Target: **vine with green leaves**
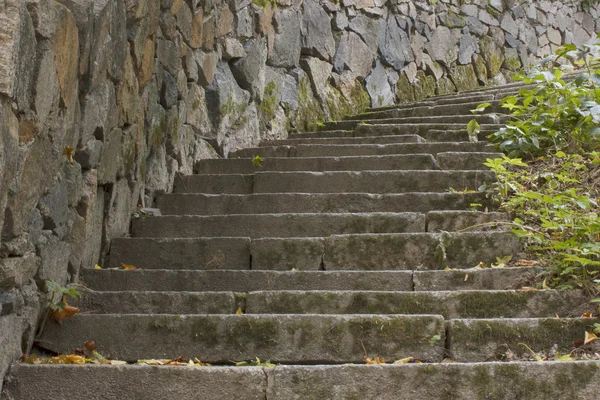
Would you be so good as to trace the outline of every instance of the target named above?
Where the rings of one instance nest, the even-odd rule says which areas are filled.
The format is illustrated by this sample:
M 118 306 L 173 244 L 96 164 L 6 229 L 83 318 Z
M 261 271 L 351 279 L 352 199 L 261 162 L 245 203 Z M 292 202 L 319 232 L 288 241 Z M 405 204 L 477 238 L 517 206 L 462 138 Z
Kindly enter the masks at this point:
M 525 74 L 516 75 L 514 79 L 529 85 L 500 101 L 499 106 L 508 110 L 512 118 L 508 124 L 489 137 L 507 156 L 489 160 L 484 164 L 497 174 L 497 183 L 480 189 L 488 190 L 500 204 L 500 208 L 513 214 L 512 231 L 523 240 L 525 251 L 547 266 L 537 285 L 544 288 L 570 289 L 580 288 L 588 291 L 595 303 L 600 303 L 600 59 L 600 42 L 576 47 L 568 43 Z M 483 112 L 490 104 L 481 104 L 473 113 Z M 472 132 L 478 131 L 476 123 L 470 123 L 468 129 Z

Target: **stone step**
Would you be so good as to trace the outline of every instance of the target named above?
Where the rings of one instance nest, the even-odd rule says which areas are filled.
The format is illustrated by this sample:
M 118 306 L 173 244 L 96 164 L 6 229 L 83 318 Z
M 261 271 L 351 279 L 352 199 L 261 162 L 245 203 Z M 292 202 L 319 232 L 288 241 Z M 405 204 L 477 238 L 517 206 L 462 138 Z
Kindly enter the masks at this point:
M 175 269 L 278 270 L 282 271 L 299 270 L 328 270 L 332 271 L 367 270 L 440 270 L 447 267 L 465 269 L 474 267 L 482 262 L 488 265 L 500 257 L 518 253 L 521 249 L 517 237 L 510 233 L 499 231 L 484 232 L 475 231 L 456 233 L 404 233 L 332 235 L 326 238 L 311 237 L 250 239 L 246 238 L 169 238 L 165 239 L 149 238 L 126 238 L 114 239 L 111 245 L 108 267 L 120 267 L 122 263 L 145 269 Z M 463 272 L 462 279 L 467 280 Z
M 357 125 L 354 130 L 336 130 L 312 132 L 296 133 L 290 134 L 288 139 L 315 138 L 332 138 L 378 136 L 401 135 L 418 135 L 426 138 L 427 133 L 431 130 L 453 131 L 464 131 L 466 128 L 466 124 L 445 123 L 441 124 L 422 123 L 412 124 L 369 124 L 366 123 Z M 505 125 L 501 124 L 481 124 L 479 129 L 487 131 L 496 131 Z
M 384 110 L 379 110 L 362 113 L 348 117 L 346 120 L 367 120 L 393 118 L 420 117 L 443 116 L 471 115 L 473 118 L 472 110 L 482 103 L 478 101 L 473 102 L 467 101 L 465 102 L 458 100 L 449 104 L 439 105 L 440 104 L 424 105 L 416 105 L 413 107 L 407 107 Z M 491 104 L 486 108 L 485 113 L 505 113 L 509 111 L 505 108 L 499 107 L 499 101 L 490 99 L 487 102 Z
M 352 193 L 313 194 L 299 193 L 279 193 L 240 195 L 224 195 L 181 193 L 166 194 L 157 199 L 157 204 L 163 215 L 213 215 L 236 214 L 291 213 L 331 213 L 390 212 L 426 212 L 436 210 L 461 210 L 468 209 L 471 204 L 477 203 L 489 209 L 494 208 L 491 200 L 486 197 L 486 193 L 480 192 L 452 193 L 448 192 L 440 193 L 417 192 L 416 193 L 384 194 Z
M 247 214 L 208 216 L 185 215 L 181 216 L 163 216 L 149 217 L 132 221 L 132 235 L 136 237 L 157 238 L 229 237 L 237 235 L 252 238 L 275 237 L 322 237 L 334 234 L 369 233 L 392 233 L 425 232 L 426 226 L 426 215 L 421 213 L 298 213 L 296 214 Z M 460 230 L 462 225 L 456 225 Z
M 430 142 L 425 143 L 376 144 L 343 144 L 335 145 L 307 144 L 292 146 L 274 146 L 243 149 L 230 153 L 230 158 L 252 158 L 258 155 L 266 159 L 270 158 L 293 157 L 327 157 L 350 156 L 396 155 L 403 154 L 430 154 L 435 155 L 442 152 L 494 152 L 496 147 L 485 142 L 477 142 L 473 143 L 467 142 Z M 227 187 L 225 182 L 222 186 Z
M 433 192 L 477 190 L 483 183 L 492 183 L 495 179 L 494 172 L 482 170 L 448 170 L 444 171 L 430 170 L 407 170 L 403 171 L 337 171 L 315 172 L 258 172 L 252 175 L 195 175 L 179 177 L 175 180 L 174 193 L 197 193 L 214 194 L 223 188 L 219 179 L 224 176 L 228 185 L 224 194 L 281 193 L 361 193 L 384 194 L 415 192 Z M 234 177 L 238 182 L 235 186 Z
M 473 119 L 477 120 L 480 124 L 494 124 L 503 123 L 508 120 L 509 116 L 488 114 L 480 115 L 470 115 L 429 116 L 421 117 L 410 117 L 390 118 L 374 119 L 352 120 L 348 120 L 325 122 L 323 126 L 318 129 L 320 131 L 337 130 L 351 130 L 357 128 L 361 123 L 380 124 L 462 124 L 466 125 Z
M 388 124 L 365 124 L 357 126 L 353 136 L 359 137 L 362 136 L 372 136 L 402 134 L 418 134 L 428 140 L 442 141 L 441 135 L 435 133 L 440 131 L 451 132 L 456 132 L 456 136 L 452 138 L 451 142 L 457 141 L 466 130 L 466 124 L 412 124 L 408 125 Z M 486 132 L 494 132 L 506 125 L 499 124 L 480 124 L 480 130 Z M 466 141 L 468 141 L 468 135 Z
M 80 278 L 84 284 L 94 290 L 105 291 L 194 291 L 198 292 L 211 291 L 238 292 L 272 290 L 380 290 L 411 291 L 413 271 L 299 271 L 221 270 L 141 270 L 132 271 L 107 269 L 81 269 Z M 503 277 L 506 286 L 519 276 L 516 271 L 512 276 Z M 498 280 L 489 283 L 497 284 Z
M 460 130 L 429 130 L 424 136 L 427 142 L 468 142 L 472 140 L 465 128 Z M 476 136 L 477 141 L 484 142 L 489 142 L 488 136 L 494 133 L 497 130 L 481 130 Z
M 445 319 L 468 318 L 502 318 L 567 317 L 580 316 L 583 312 L 593 311 L 593 307 L 584 293 L 580 291 L 557 291 L 553 290 L 531 291 L 516 290 L 502 291 L 454 291 L 432 292 L 368 291 L 261 291 L 248 293 L 244 310 L 248 314 L 287 314 L 291 313 L 324 314 L 429 314 L 442 315 Z
M 484 170 L 489 170 L 489 167 L 484 166 L 484 162 L 488 159 L 500 158 L 505 154 L 497 152 L 445 152 L 443 153 L 438 153 L 436 159 L 436 164 L 439 169 L 446 170 L 475 170 L 479 169 Z
M 328 145 L 335 144 L 383 144 L 406 143 L 420 143 L 425 141 L 425 139 L 418 135 L 390 135 L 388 136 L 356 137 L 349 137 L 345 136 L 339 137 L 322 137 L 304 138 L 288 139 L 265 141 L 260 144 L 261 147 L 306 144 L 324 144 Z
M 201 160 L 196 164 L 196 172 L 200 174 L 250 174 L 255 172 L 274 171 L 339 171 L 382 170 L 420 170 L 435 169 L 435 160 L 431 154 L 400 154 L 399 155 L 371 156 L 314 157 L 303 158 L 299 157 L 268 157 L 261 162 L 261 166 L 255 166 L 250 158 L 209 159 Z
M 71 302 L 85 312 L 96 314 L 235 314 L 239 307 L 246 314 L 427 314 L 442 315 L 445 319 L 468 318 L 525 318 L 556 317 L 578 317 L 586 312 L 594 312 L 593 308 L 583 291 L 529 290 L 417 292 L 411 291 L 318 291 L 314 290 L 268 291 L 252 291 L 248 293 L 179 291 L 130 291 L 95 291 L 83 294 L 79 300 Z
M 547 362 L 476 363 L 440 363 L 365 365 L 279 365 L 273 368 L 224 366 L 189 368 L 166 367 L 162 368 L 140 365 L 39 365 L 17 364 L 12 367 L 2 394 L 7 400 L 96 399 L 100 393 L 103 400 L 189 398 L 240 399 L 249 400 L 282 399 L 290 400 L 372 398 L 375 393 L 378 399 L 399 399 L 398 393 L 410 393 L 411 399 L 519 399 L 526 400 L 569 399 L 595 399 L 600 391 L 600 362 L 595 361 Z
M 214 315 L 132 314 L 110 315 L 79 314 L 62 322 L 62 326 L 54 322 L 46 324 L 43 335 L 37 339 L 40 346 L 53 352 L 70 353 L 87 341 L 94 340 L 104 356 L 111 359 L 134 361 L 141 359 L 171 359 L 182 356 L 188 359 L 196 357 L 204 362 L 223 363 L 258 358 L 276 363 L 334 363 L 363 362 L 366 350 L 387 359 L 398 359 L 410 356 L 426 361 L 434 362 L 442 360 L 444 355 L 445 322 L 443 317 L 434 315 L 274 315 Z M 429 342 L 433 336 L 441 338 L 434 343 Z
M 97 314 L 235 314 L 238 307 L 245 309 L 245 294 L 238 294 L 231 292 L 224 292 L 168 291 L 134 291 L 128 288 L 124 291 L 95 291 L 83 293 L 79 299 L 71 301 L 72 305 L 79 307 L 82 311 Z
M 528 286 L 533 280 L 543 269 L 540 267 L 509 267 L 505 268 L 478 268 L 466 270 L 459 270 L 415 271 L 413 275 L 413 290 L 418 291 L 442 291 L 465 290 L 494 290 L 517 289 Z
M 583 339 L 587 330 L 600 320 L 587 318 L 556 318 L 474 319 L 453 319 L 448 322 L 448 344 L 450 357 L 460 362 L 477 362 L 499 360 L 503 359 L 509 352 L 519 358 L 527 356 L 531 357 L 531 352 L 527 347 L 536 352 L 541 351 L 550 352 L 556 344 L 556 350 L 562 354 L 569 353 L 573 348 L 573 341 Z
M 472 227 L 478 230 L 486 230 L 483 228 L 503 227 L 502 223 L 506 223 L 511 220 L 509 215 L 505 213 L 497 212 L 463 211 L 465 210 L 447 210 L 443 211 L 432 211 L 427 214 L 427 232 L 452 232 L 464 230 Z

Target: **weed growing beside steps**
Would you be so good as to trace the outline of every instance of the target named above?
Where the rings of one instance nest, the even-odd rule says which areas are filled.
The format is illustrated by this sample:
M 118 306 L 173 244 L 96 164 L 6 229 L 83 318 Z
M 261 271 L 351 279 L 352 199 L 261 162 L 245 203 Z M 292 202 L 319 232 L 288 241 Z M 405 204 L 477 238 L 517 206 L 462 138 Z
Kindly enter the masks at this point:
M 514 118 L 508 125 L 490 136 L 508 156 L 488 161 L 484 164 L 496 173 L 498 181 L 489 188 L 502 208 L 514 214 L 513 231 L 524 240 L 526 251 L 548 266 L 539 283 L 539 287 L 564 289 L 584 288 L 591 294 L 595 302 L 600 302 L 600 151 L 600 44 L 580 46 L 564 45 L 525 75 L 517 75 L 516 79 L 528 84 L 537 83 L 536 88 L 520 90 L 518 95 L 506 97 L 499 104 L 509 110 Z M 579 72 L 573 79 L 562 74 L 566 71 Z M 479 106 L 474 112 L 482 111 Z

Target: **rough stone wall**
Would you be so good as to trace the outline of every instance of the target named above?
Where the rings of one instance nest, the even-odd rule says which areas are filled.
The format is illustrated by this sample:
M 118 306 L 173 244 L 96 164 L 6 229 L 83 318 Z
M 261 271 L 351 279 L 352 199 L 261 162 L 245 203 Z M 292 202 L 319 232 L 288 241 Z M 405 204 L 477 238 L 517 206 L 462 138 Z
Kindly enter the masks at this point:
M 49 278 L 63 284 L 72 281 L 80 270 L 101 263 L 109 251 L 111 238 L 128 234 L 130 217 L 140 207 L 151 207 L 157 194 L 171 191 L 175 174 L 192 174 L 196 160 L 227 155 L 232 149 L 256 145 L 261 139 L 282 138 L 291 130 L 312 129 L 319 121 L 336 120 L 360 110 L 472 88 L 484 84 L 502 84 L 518 69 L 566 42 L 583 43 L 600 30 L 599 8 L 584 9 L 579 1 L 451 0 L 252 0 L 2 0 L 0 8 L 0 288 L 0 377 L 10 362 L 30 348 L 41 308 L 38 284 Z

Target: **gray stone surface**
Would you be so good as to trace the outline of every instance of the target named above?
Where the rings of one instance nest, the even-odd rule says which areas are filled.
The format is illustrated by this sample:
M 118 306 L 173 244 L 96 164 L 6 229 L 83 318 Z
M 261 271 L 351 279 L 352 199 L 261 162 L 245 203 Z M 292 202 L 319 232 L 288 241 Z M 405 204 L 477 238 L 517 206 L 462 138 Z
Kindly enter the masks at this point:
M 297 271 L 211 270 L 207 269 L 203 270 L 167 270 L 163 269 L 130 271 L 124 270 L 107 270 L 81 269 L 81 276 L 85 283 L 97 290 L 122 291 L 127 290 L 170 291 L 228 291 L 283 290 L 396 290 L 404 291 L 412 289 L 412 271 Z
M 56 351 L 69 352 L 87 340 L 94 340 L 103 350 L 103 355 L 109 358 L 134 361 L 145 357 L 170 359 L 181 355 L 187 358 L 197 357 L 205 362 L 224 363 L 234 360 L 249 360 L 255 357 L 277 363 L 310 362 L 340 363 L 349 362 L 364 362 L 364 347 L 386 359 L 400 359 L 411 353 L 416 358 L 427 361 L 441 361 L 443 357 L 443 347 L 445 332 L 444 319 L 440 316 L 367 315 L 363 316 L 301 315 L 181 315 L 80 315 L 64 321 L 62 327 L 56 323 L 47 324 L 42 340 L 48 348 Z M 430 345 L 431 336 L 439 335 L 442 340 Z M 193 340 L 183 342 L 176 338 L 193 337 Z M 150 340 L 158 345 L 148 345 Z M 122 340 L 123 336 L 129 337 L 127 341 Z
M 38 366 L 22 364 L 14 367 L 11 371 L 11 377 L 2 394 L 9 400 L 24 398 L 32 399 L 43 399 L 49 397 L 60 398 L 61 396 L 95 398 L 100 392 L 105 399 L 116 400 L 126 396 L 131 398 L 196 396 L 208 397 L 215 396 L 225 398 L 264 399 L 266 387 L 265 375 L 261 368 L 231 367 L 201 368 L 159 368 L 148 366 L 129 365 L 125 366 L 97 365 L 71 365 L 67 366 L 43 365 Z M 66 382 L 87 382 L 84 384 L 62 384 Z M 146 382 L 142 385 L 131 385 L 135 382 Z
M 353 32 L 344 33 L 341 39 L 335 55 L 334 62 L 335 71 L 340 73 L 346 69 L 350 70 L 354 74 L 359 77 L 366 77 L 371 69 L 373 61 L 373 56 L 371 51 L 367 45 L 362 40 L 359 35 Z
M 245 43 L 244 47 L 246 55 L 245 57 L 235 61 L 231 65 L 233 74 L 240 86 L 244 89 L 249 91 L 256 98 L 262 97 L 265 85 L 265 64 L 267 60 L 267 46 L 265 40 L 258 39 L 254 39 Z
M 230 237 L 237 236 L 256 238 L 267 237 L 281 238 L 290 237 L 321 237 L 333 234 L 356 233 L 386 233 L 425 232 L 425 215 L 417 213 L 366 213 L 348 214 L 322 213 L 316 214 L 302 213 L 300 214 L 268 214 L 246 215 L 202 216 L 173 216 L 151 217 L 136 220 L 132 222 L 132 234 L 139 237 L 154 238 Z
M 301 26 L 301 17 L 297 11 L 293 9 L 286 9 L 281 11 L 276 27 L 276 32 L 274 40 L 273 48 L 267 64 L 277 67 L 291 68 L 297 66 L 300 60 L 301 40 L 300 28 Z
M 331 19 L 319 3 L 312 0 L 307 0 L 303 5 L 302 32 L 302 53 L 316 56 L 325 60 L 330 60 L 335 53 L 335 43 L 331 29 Z

